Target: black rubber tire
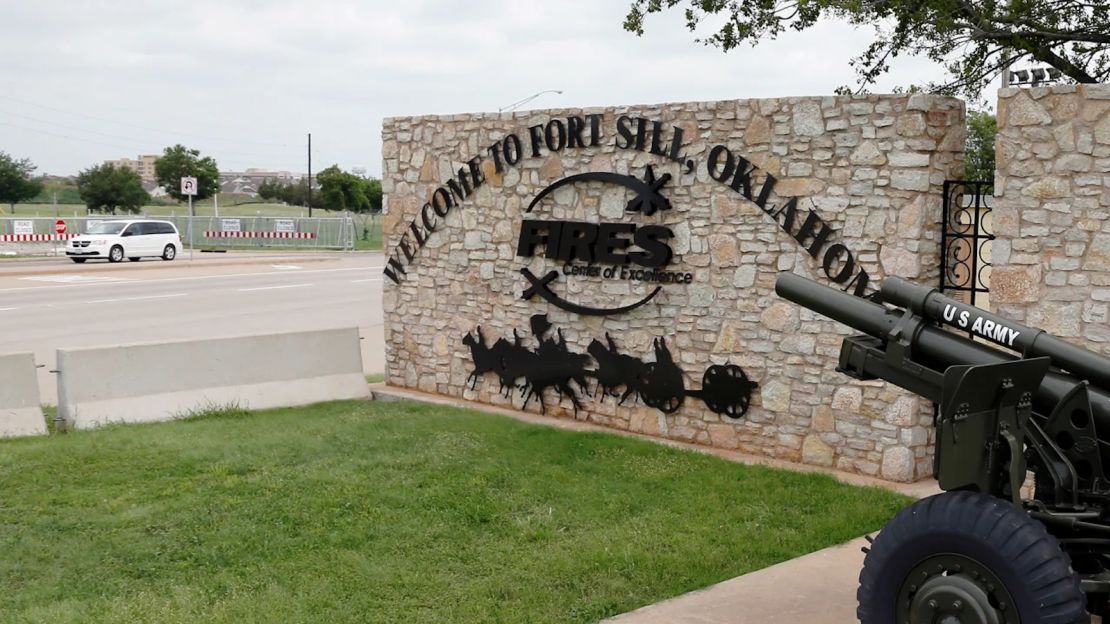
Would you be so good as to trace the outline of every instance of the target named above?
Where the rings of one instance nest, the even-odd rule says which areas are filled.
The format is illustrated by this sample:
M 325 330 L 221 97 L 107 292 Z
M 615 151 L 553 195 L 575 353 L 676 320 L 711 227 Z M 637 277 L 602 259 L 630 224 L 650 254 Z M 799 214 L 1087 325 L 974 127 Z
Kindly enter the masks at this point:
M 1086 610 L 1086 599 L 1070 561 L 1055 538 L 1048 534 L 1043 525 L 1009 502 L 987 495 L 971 492 L 946 492 L 919 501 L 899 512 L 880 532 L 866 556 L 857 593 L 857 616 L 862 624 L 907 624 L 896 619 L 897 596 L 909 571 L 930 556 L 952 553 L 972 558 L 988 568 L 1000 579 L 1013 599 L 1022 624 L 1089 624 L 1090 616 Z
M 75 263 L 81 264 L 85 262 L 88 258 L 71 258 L 71 260 Z
M 109 262 L 117 263 L 122 262 L 123 258 L 123 248 L 117 245 L 112 247 L 109 252 Z M 116 250 L 120 250 L 117 257 Z
M 175 259 L 176 255 L 176 249 L 174 245 L 170 244 L 164 248 L 163 253 L 161 257 L 163 261 L 171 261 Z
M 141 257 L 130 257 L 127 259 L 131 262 L 137 262 L 141 260 Z

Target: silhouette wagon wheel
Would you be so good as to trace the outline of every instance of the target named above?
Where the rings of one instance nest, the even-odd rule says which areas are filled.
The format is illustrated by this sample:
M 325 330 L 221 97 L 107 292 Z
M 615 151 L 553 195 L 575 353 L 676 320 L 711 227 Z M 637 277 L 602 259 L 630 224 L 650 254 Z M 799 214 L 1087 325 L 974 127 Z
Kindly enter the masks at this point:
M 685 399 L 685 390 L 680 373 L 676 375 L 667 375 L 670 369 L 660 369 L 657 362 L 645 363 L 640 394 L 644 404 L 668 414 L 673 413 L 679 409 Z
M 711 411 L 731 418 L 738 419 L 745 415 L 750 405 L 752 391 L 757 385 L 749 379 L 741 367 L 733 364 L 712 365 L 705 371 L 702 381 L 702 388 L 699 394 L 705 404 Z

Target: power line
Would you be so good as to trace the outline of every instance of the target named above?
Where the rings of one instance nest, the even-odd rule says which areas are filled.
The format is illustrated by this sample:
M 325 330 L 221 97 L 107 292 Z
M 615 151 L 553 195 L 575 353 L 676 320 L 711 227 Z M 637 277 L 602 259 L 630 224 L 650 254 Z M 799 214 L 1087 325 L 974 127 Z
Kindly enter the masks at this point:
M 256 145 L 274 147 L 299 148 L 299 146 L 283 143 L 263 142 L 259 141 L 232 139 L 221 137 L 215 137 L 188 132 L 171 131 L 164 128 L 152 128 L 118 120 L 95 116 L 80 112 L 58 108 L 21 99 L 4 94 L 0 94 L 0 98 L 43 109 L 61 113 L 134 128 L 152 132 L 164 133 L 169 132 L 176 135 L 187 136 L 211 141 L 241 143 L 247 143 Z
M 63 134 L 37 128 L 18 125 L 3 121 L 0 121 L 0 126 L 6 126 L 20 130 L 38 133 L 67 140 L 104 146 L 128 152 L 140 153 L 145 152 L 152 152 L 157 150 L 151 149 L 137 149 L 132 145 L 125 145 Z M 253 166 L 257 166 L 258 163 L 249 163 L 245 161 L 220 159 L 224 165 L 230 165 L 239 168 L 249 168 Z M 266 158 L 271 158 L 274 156 L 269 156 Z
M 154 142 L 147 139 L 102 132 L 69 125 L 30 116 L 5 110 L 0 110 L 0 114 L 4 114 L 24 119 L 38 123 L 44 124 L 78 132 L 106 137 L 112 139 L 116 139 L 143 144 Z M 251 157 L 266 158 L 275 157 L 276 153 L 246 152 L 220 148 L 220 153 Z M 284 156 L 291 156 L 291 153 Z

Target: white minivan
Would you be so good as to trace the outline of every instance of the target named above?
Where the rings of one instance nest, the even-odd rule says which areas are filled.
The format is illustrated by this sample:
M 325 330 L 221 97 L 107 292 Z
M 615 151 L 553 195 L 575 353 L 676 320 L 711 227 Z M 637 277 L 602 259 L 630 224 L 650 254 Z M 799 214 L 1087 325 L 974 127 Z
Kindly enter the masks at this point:
M 66 253 L 75 263 L 82 263 L 91 258 L 105 258 L 112 262 L 121 262 L 125 257 L 133 262 L 145 257 L 159 257 L 167 261 L 173 260 L 182 246 L 178 231 L 172 222 L 151 220 L 110 220 L 97 223 L 91 226 L 85 234 L 74 237 L 66 248 Z

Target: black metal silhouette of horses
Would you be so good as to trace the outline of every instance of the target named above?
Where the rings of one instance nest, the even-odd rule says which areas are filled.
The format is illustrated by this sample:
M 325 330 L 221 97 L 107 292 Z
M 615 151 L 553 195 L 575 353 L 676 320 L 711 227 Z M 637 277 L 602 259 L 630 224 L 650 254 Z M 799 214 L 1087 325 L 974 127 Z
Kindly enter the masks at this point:
M 542 412 L 546 413 L 546 406 L 543 399 L 545 391 L 549 388 L 554 388 L 559 392 L 560 398 L 567 395 L 571 398 L 576 414 L 581 405 L 578 394 L 570 384 L 572 380 L 582 389 L 588 388 L 586 367 L 589 363 L 590 357 L 584 354 L 572 353 L 567 347 L 561 330 L 557 330 L 557 339 L 547 338 L 551 326 L 545 314 L 532 316 L 531 327 L 539 346 L 535 352 L 515 353 L 515 362 L 519 375 L 525 379 L 525 409 L 533 397 L 538 397 Z
M 478 380 L 484 373 L 493 372 L 498 376 L 500 383 L 499 393 L 506 393 L 506 390 L 511 391 L 516 376 L 509 376 L 505 366 L 505 358 L 512 346 L 505 338 L 498 338 L 491 347 L 486 346 L 480 325 L 478 326 L 474 335 L 469 332 L 463 337 L 463 343 L 470 348 L 474 369 L 467 379 L 471 384 L 471 390 L 475 389 Z
M 545 394 L 548 389 L 556 389 L 560 400 L 569 395 L 576 413 L 582 407 L 579 392 L 589 394 L 588 377 L 598 379 L 594 394 L 601 390 L 603 396 L 620 396 L 619 405 L 635 393 L 645 405 L 670 414 L 676 412 L 687 397 L 700 398 L 712 412 L 735 418 L 743 417 L 749 407 L 751 392 L 759 384 L 748 379 L 740 367 L 731 364 L 710 366 L 703 377 L 701 389 L 686 389 L 683 372 L 674 359 L 663 337 L 652 341 L 656 361 L 648 362 L 621 353 L 612 337 L 606 332 L 604 343 L 597 339 L 592 340 L 585 354 L 571 351 L 561 329 L 557 329 L 555 337 L 549 337 L 552 326 L 544 313 L 530 318 L 530 329 L 537 343 L 535 351 L 524 345 L 518 330 L 514 328 L 512 342 L 501 337 L 491 346 L 486 346 L 480 327 L 464 336 L 463 343 L 470 348 L 475 369 L 467 379 L 475 389 L 478 377 L 487 372 L 495 372 L 501 383 L 500 393 L 511 399 L 512 390 L 519 389 L 524 410 L 534 398 L 540 400 L 541 412 L 546 413 Z M 586 369 L 592 358 L 596 363 L 596 370 Z M 623 395 L 617 392 L 623 386 Z
M 622 405 L 629 396 L 639 393 L 646 369 L 645 363 L 640 359 L 620 353 L 616 343 L 607 331 L 605 335 L 607 345 L 596 339 L 592 340 L 587 350 L 598 365 L 594 375 L 597 380 L 597 388 L 606 396 L 621 396 L 617 405 Z M 621 387 L 626 388 L 622 396 L 617 390 Z

